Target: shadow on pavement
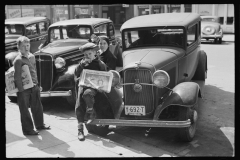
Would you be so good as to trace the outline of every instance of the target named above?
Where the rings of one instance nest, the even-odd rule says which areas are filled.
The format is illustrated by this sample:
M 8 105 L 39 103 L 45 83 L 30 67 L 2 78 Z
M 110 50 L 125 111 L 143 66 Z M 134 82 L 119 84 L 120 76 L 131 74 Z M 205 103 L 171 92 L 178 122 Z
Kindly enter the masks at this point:
M 41 131 L 41 138 L 40 140 L 40 136 L 29 136 L 25 137 L 27 138 L 33 143 L 28 145 L 29 147 L 33 147 L 37 148 L 43 152 L 54 155 L 58 154 L 64 157 L 73 157 L 75 156 L 74 152 L 68 150 L 70 147 L 67 143 L 57 138 L 47 131 Z M 54 149 L 53 144 L 57 145 L 61 145 L 60 149 Z M 50 149 L 47 148 L 49 147 Z

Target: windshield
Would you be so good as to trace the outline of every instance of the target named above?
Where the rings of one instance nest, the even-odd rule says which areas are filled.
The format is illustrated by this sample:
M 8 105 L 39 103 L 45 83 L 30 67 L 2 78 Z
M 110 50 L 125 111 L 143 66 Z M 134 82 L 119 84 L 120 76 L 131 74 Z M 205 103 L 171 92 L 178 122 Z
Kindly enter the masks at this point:
M 183 47 L 183 30 L 182 28 L 170 27 L 158 27 L 158 28 L 138 29 L 128 30 L 123 32 L 123 35 L 125 40 L 125 44 L 124 44 L 126 49 L 128 48 L 132 48 L 146 46 L 158 46 L 169 45 L 179 47 Z
M 202 18 L 202 21 L 207 22 L 219 22 L 217 18 Z
M 68 39 L 72 38 L 77 39 L 88 39 L 90 38 L 91 30 L 90 26 L 82 26 L 74 25 L 70 25 L 68 26 L 64 26 L 54 27 L 50 28 L 49 34 L 50 32 L 50 37 L 51 41 L 50 42 L 60 39 Z
M 23 35 L 24 26 L 22 25 L 5 25 L 5 35 Z

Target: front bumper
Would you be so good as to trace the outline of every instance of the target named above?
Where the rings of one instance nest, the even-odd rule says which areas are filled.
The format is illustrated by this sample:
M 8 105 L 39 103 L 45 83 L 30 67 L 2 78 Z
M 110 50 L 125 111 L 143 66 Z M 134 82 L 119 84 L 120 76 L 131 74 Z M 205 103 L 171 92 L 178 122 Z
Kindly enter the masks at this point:
M 40 92 L 40 97 L 58 97 L 67 96 L 71 96 L 72 95 L 72 91 L 70 90 L 68 91 L 52 91 L 44 92 Z M 11 96 L 16 97 L 16 93 L 10 94 L 6 93 L 7 96 Z
M 224 36 L 222 35 L 207 35 L 201 34 L 201 39 L 211 39 L 222 38 Z
M 135 120 L 111 119 L 94 119 L 90 124 L 110 125 L 123 126 L 127 126 L 144 127 L 159 127 L 176 128 L 181 128 L 190 127 L 191 123 L 190 119 L 189 119 L 185 121 L 168 121 L 150 120 Z

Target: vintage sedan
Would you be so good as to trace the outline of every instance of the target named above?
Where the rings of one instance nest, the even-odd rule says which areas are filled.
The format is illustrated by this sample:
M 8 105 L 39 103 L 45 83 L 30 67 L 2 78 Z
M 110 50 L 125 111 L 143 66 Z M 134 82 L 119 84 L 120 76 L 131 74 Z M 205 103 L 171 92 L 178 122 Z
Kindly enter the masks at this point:
M 181 140 L 186 141 L 190 141 L 194 138 L 198 116 L 198 98 L 202 96 L 200 85 L 195 82 L 204 82 L 207 74 L 207 55 L 201 48 L 201 19 L 199 15 L 194 13 L 165 13 L 163 14 L 155 14 L 135 17 L 127 21 L 121 26 L 122 46 L 123 51 L 122 55 L 123 61 L 123 68 L 119 70 L 120 74 L 116 71 L 112 71 L 115 78 L 113 84 L 117 84 L 116 81 L 122 74 L 121 83 L 112 88 L 111 93 L 105 93 L 111 105 L 113 118 L 103 118 L 99 116 L 86 126 L 90 132 L 98 132 L 102 134 L 107 134 L 107 125 L 144 127 L 170 127 L 176 129 Z M 121 85 L 122 89 L 117 89 Z
M 39 85 L 42 90 L 41 93 L 41 97 L 49 97 L 56 96 L 65 97 L 69 103 L 71 107 L 75 107 L 76 98 L 75 83 L 73 78 L 75 68 L 79 62 L 83 58 L 83 54 L 78 48 L 88 42 L 92 33 L 98 36 L 106 36 L 111 40 L 110 49 L 115 56 L 118 57 L 118 61 L 121 67 L 122 62 L 121 55 L 119 48 L 119 44 L 115 41 L 115 29 L 112 21 L 108 19 L 100 18 L 86 18 L 84 19 L 76 19 L 61 21 L 55 23 L 48 27 L 48 36 L 46 41 L 39 46 L 40 50 L 34 53 L 36 61 L 36 65 Z M 6 56 L 7 61 L 12 62 L 16 56 L 16 55 L 13 51 Z M 12 101 L 16 95 L 8 95 Z M 8 64 L 11 66 L 13 65 L 10 63 Z
M 45 42 L 46 40 L 47 34 L 47 30 L 50 24 L 50 22 L 48 18 L 44 17 L 23 17 L 19 18 L 5 19 L 5 55 L 10 52 L 14 52 L 17 51 L 17 46 L 16 41 L 18 37 L 23 35 L 29 38 L 30 40 L 31 45 L 30 52 L 33 53 L 37 51 L 40 44 Z M 5 69 L 6 71 L 9 67 L 7 65 Z
M 221 44 L 222 42 L 223 34 L 223 30 L 220 23 L 219 22 L 219 17 L 215 16 L 201 16 L 202 20 L 201 23 L 202 21 L 201 28 L 201 38 L 204 39 L 208 40 L 210 39 L 214 39 L 214 43 L 218 43 Z

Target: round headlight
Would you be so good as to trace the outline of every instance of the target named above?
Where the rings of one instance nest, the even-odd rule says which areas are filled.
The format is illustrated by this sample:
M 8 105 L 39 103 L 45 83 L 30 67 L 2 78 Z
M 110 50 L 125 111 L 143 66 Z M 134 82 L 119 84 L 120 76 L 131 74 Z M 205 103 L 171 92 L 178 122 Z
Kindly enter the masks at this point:
M 111 73 L 112 71 L 113 75 L 112 86 L 114 87 L 120 84 L 120 78 L 121 80 L 119 73 L 118 72 L 114 70 L 110 70 Z
M 55 67 L 58 69 L 60 69 L 64 67 L 66 63 L 64 59 L 60 57 L 58 57 L 57 59 L 56 57 L 55 63 Z
M 156 71 L 153 75 L 153 82 L 157 87 L 162 88 L 166 87 L 169 83 L 170 82 L 170 78 L 167 72 L 162 70 L 158 70 L 160 71 Z

